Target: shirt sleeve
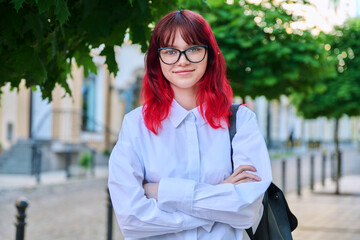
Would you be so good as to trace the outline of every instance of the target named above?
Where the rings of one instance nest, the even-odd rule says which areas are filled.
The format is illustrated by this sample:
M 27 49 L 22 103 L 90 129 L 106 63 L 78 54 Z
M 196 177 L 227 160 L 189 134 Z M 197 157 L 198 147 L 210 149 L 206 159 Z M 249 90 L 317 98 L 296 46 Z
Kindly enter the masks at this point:
M 212 221 L 192 216 L 180 211 L 166 212 L 158 208 L 158 204 L 156 200 L 146 198 L 142 185 L 144 178 L 144 168 L 128 139 L 130 132 L 128 132 L 130 127 L 125 118 L 122 129 L 119 136 L 119 139 L 111 154 L 109 162 L 109 172 L 108 185 L 113 206 L 116 217 L 123 234 L 127 238 L 142 238 L 170 233 L 174 233 L 199 227 L 202 227 L 209 232 L 214 222 Z
M 259 182 L 252 182 L 235 185 L 228 183 L 226 184 L 212 185 L 204 183 L 199 183 L 192 180 L 176 178 L 167 178 L 161 179 L 159 186 L 158 199 L 160 209 L 168 212 L 181 211 L 190 215 L 214 221 L 228 224 L 235 228 L 242 229 L 246 229 L 252 226 L 257 222 L 262 210 L 262 198 L 272 179 L 271 172 L 271 167 L 267 148 L 263 137 L 259 129 L 256 118 L 254 113 L 245 107 L 241 107 L 237 113 L 237 132 L 232 142 L 234 169 L 241 165 L 253 165 L 257 170 L 257 175 L 263 180 Z

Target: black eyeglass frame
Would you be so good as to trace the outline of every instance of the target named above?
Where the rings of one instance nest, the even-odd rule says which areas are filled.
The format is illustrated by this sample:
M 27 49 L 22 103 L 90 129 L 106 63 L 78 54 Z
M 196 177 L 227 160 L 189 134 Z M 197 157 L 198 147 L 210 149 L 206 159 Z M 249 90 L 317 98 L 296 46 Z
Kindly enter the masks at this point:
M 207 45 L 195 45 L 188 48 L 183 51 L 180 50 L 175 48 L 170 47 L 162 48 L 158 48 L 158 54 L 160 58 L 160 59 L 164 64 L 168 65 L 172 65 L 177 63 L 181 57 L 182 53 L 189 62 L 194 63 L 198 63 L 203 61 L 207 53 L 208 47 Z M 192 61 L 187 57 L 186 52 L 187 51 L 192 48 L 194 48 L 195 47 L 204 47 L 205 49 L 205 53 L 203 57 L 200 61 Z M 171 49 L 180 52 L 178 59 L 173 63 L 166 63 L 162 58 L 160 52 L 161 50 L 165 50 L 163 49 Z

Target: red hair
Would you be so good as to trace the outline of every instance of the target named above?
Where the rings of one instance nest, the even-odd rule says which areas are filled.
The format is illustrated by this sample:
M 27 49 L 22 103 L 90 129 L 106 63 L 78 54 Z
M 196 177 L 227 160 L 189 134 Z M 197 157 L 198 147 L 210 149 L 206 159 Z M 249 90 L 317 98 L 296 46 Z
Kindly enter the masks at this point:
M 161 70 L 159 57 L 157 50 L 162 47 L 171 46 L 174 41 L 176 32 L 179 31 L 185 42 L 190 45 L 208 45 L 208 61 L 206 70 L 204 75 L 198 83 L 197 103 L 200 107 L 200 111 L 202 115 L 213 128 L 220 128 L 222 119 L 228 123 L 228 117 L 230 114 L 230 106 L 232 102 L 233 93 L 226 76 L 226 63 L 209 25 L 203 17 L 197 13 L 187 10 L 181 10 L 172 12 L 163 17 L 157 24 L 154 29 L 146 56 L 146 69 L 141 92 L 141 96 L 144 102 L 143 113 L 146 127 L 153 132 L 157 134 L 162 122 L 169 115 L 170 107 L 174 97 L 174 93 L 169 83 L 163 75 Z

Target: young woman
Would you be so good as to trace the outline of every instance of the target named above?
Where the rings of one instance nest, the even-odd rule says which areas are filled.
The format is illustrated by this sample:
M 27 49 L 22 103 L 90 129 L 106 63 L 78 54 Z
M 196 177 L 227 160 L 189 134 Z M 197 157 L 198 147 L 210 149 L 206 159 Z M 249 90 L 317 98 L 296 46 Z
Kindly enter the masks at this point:
M 170 12 L 158 22 L 152 35 L 146 58 L 146 72 L 143 82 L 142 94 L 144 105 L 127 114 L 124 119 L 118 141 L 111 154 L 109 165 L 109 187 L 112 201 L 118 222 L 125 239 L 188 240 L 186 239 L 227 240 L 243 239 L 243 230 L 258 224 L 262 211 L 262 197 L 271 181 L 271 169 L 266 145 L 258 127 L 254 113 L 245 107 L 240 107 L 237 112 L 236 134 L 232 142 L 233 151 L 234 173 L 232 171 L 228 122 L 232 100 L 232 91 L 226 78 L 225 62 L 208 23 L 198 14 L 188 10 Z

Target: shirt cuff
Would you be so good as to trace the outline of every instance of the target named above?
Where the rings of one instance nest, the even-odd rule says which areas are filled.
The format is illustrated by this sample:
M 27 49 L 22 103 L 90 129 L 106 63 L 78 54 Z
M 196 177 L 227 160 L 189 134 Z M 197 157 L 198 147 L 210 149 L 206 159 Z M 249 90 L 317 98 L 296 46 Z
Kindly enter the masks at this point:
M 164 178 L 159 181 L 158 196 L 158 208 L 164 211 L 169 212 L 181 211 L 187 213 L 191 212 L 192 208 L 193 197 L 195 185 L 195 182 L 192 180 L 176 178 Z

